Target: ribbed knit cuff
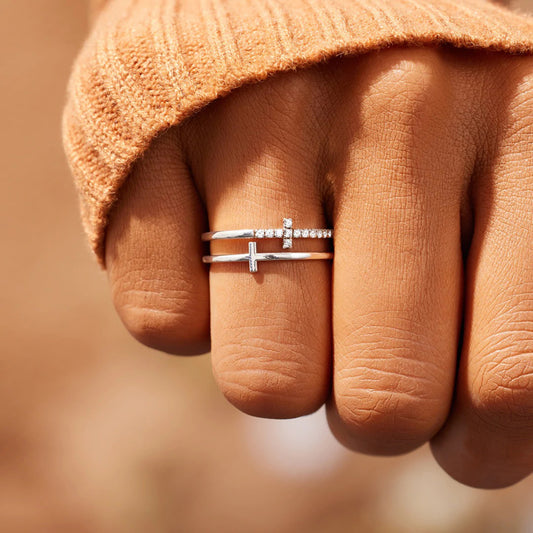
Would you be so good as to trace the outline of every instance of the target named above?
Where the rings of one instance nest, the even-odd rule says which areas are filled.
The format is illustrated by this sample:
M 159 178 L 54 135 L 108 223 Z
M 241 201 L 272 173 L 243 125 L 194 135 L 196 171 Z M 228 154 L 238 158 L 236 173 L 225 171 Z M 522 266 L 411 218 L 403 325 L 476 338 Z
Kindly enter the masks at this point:
M 356 54 L 396 45 L 427 45 L 446 43 L 459 47 L 487 49 L 513 53 L 533 53 L 533 19 L 482 0 L 108 0 L 73 68 L 63 122 L 65 150 L 81 197 L 82 219 L 92 247 L 103 266 L 105 233 L 109 211 L 133 164 L 142 154 L 156 135 L 181 121 L 213 100 L 246 83 L 260 81 L 274 72 L 303 67 L 337 55 Z

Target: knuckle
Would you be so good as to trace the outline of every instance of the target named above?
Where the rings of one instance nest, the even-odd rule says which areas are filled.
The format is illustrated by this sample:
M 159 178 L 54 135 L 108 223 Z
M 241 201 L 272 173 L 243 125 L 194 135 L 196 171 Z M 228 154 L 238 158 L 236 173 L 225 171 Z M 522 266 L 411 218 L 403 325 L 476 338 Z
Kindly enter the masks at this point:
M 439 408 L 438 402 L 424 398 L 417 394 L 401 391 L 358 388 L 338 395 L 336 401 L 340 418 L 349 433 L 354 434 L 361 443 L 363 449 L 372 453 L 398 453 L 413 449 L 426 442 L 433 436 L 443 423 L 443 417 L 436 412 Z
M 216 349 L 213 367 L 215 378 L 222 393 L 232 404 L 242 411 L 251 415 L 272 418 L 290 418 L 304 415 L 315 411 L 325 402 L 325 370 L 314 367 L 303 350 L 303 345 L 289 345 L 266 339 L 253 337 L 247 342 L 228 343 Z
M 441 427 L 447 415 L 452 388 L 451 377 L 445 373 L 447 365 L 442 363 L 444 357 L 431 345 L 413 332 L 395 327 L 386 332 L 381 325 L 378 331 L 359 331 L 358 342 L 343 357 L 350 361 L 349 366 L 336 375 L 336 401 L 339 414 L 348 431 L 354 434 L 373 451 L 388 453 L 415 447 L 430 439 Z
M 150 348 L 174 354 L 188 354 L 205 353 L 209 347 L 209 314 L 205 307 L 205 303 L 201 297 L 195 297 L 192 291 L 188 288 L 176 289 L 168 289 L 165 282 L 145 280 L 141 282 L 137 280 L 128 282 L 124 277 L 113 285 L 113 299 L 115 307 L 125 327 L 136 340 Z
M 474 409 L 479 418 L 486 424 L 492 427 L 517 430 L 533 430 L 533 352 L 526 352 L 507 356 L 491 363 L 484 364 L 476 379 L 476 386 L 474 396 Z
M 122 307 L 118 314 L 129 332 L 137 341 L 146 346 L 154 349 L 172 354 L 183 355 L 193 355 L 209 352 L 209 338 L 208 327 L 201 318 L 191 319 L 190 315 L 182 312 L 158 308 L 151 308 L 132 306 Z
M 278 113 L 280 117 L 288 117 L 294 120 L 302 115 L 302 106 L 316 103 L 314 97 L 319 96 L 320 86 L 321 88 L 320 78 L 316 76 L 314 70 L 298 70 L 279 74 L 269 80 L 264 84 L 253 87 L 257 92 L 256 98 L 265 103 L 269 109 L 275 109 Z
M 271 146 L 279 149 L 284 156 L 298 154 L 302 155 L 303 161 L 309 159 L 309 150 L 316 151 L 320 134 L 328 118 L 327 110 L 328 106 L 327 81 L 319 72 L 313 69 L 307 69 L 281 73 L 261 84 L 248 87 L 249 95 L 243 90 L 242 95 L 245 100 L 252 99 L 251 105 L 240 105 L 237 111 L 247 116 L 245 120 L 249 121 L 260 122 L 262 134 L 268 141 Z M 241 96 L 240 91 L 236 96 Z
M 367 99 L 375 106 L 375 110 L 390 117 L 403 118 L 410 125 L 420 111 L 424 109 L 429 99 L 434 98 L 443 81 L 441 74 L 441 60 L 435 51 L 427 49 L 411 49 L 409 50 L 397 50 L 379 55 L 380 60 L 369 67 L 368 77 L 372 80 L 368 92 Z
M 465 131 L 456 112 L 458 108 L 451 85 L 449 68 L 435 51 L 423 49 L 409 50 L 397 50 L 373 57 L 379 59 L 375 65 L 366 60 L 361 81 L 360 96 L 357 106 L 349 115 L 356 115 L 358 125 L 357 134 L 364 146 L 386 145 L 387 155 L 394 163 L 395 173 L 394 184 L 411 186 L 435 187 L 436 160 L 430 161 L 423 155 L 430 151 L 437 150 L 445 157 L 450 157 L 452 148 Z M 438 185 L 457 189 L 458 180 L 448 180 Z M 446 141 L 437 143 L 436 139 L 445 137 Z M 460 153 L 461 158 L 466 157 L 465 153 Z
M 513 58 L 508 64 L 509 66 L 509 76 L 507 76 L 507 82 L 512 87 L 512 91 L 518 98 L 522 98 L 526 101 L 531 101 L 533 97 L 533 58 L 526 56 Z
M 529 283 L 521 283 L 505 289 L 491 309 L 492 313 L 498 317 L 496 322 L 491 323 L 492 333 L 483 337 L 482 342 L 475 347 L 476 357 L 472 372 L 472 391 L 474 410 L 487 425 L 502 428 L 533 428 L 533 286 Z
M 503 85 L 498 108 L 501 112 L 498 116 L 499 123 L 496 129 L 501 130 L 504 135 L 513 140 L 513 152 L 517 154 L 528 154 L 533 140 L 533 128 L 531 118 L 533 111 L 533 59 L 525 57 L 511 59 L 507 64 L 505 81 Z
M 125 306 L 120 309 L 119 313 L 123 322 L 127 329 L 134 338 L 146 346 L 157 349 L 161 349 L 165 346 L 177 341 L 181 330 L 180 326 L 183 320 L 179 314 L 161 309 L 132 306 Z
M 243 152 L 255 153 L 267 145 L 270 158 L 261 161 L 260 165 L 266 165 L 267 172 L 271 170 L 271 165 L 278 166 L 282 162 L 297 157 L 306 168 L 313 169 L 318 155 L 320 136 L 329 115 L 324 111 L 327 107 L 327 98 L 324 80 L 315 72 L 303 70 L 278 73 L 256 84 L 242 86 L 226 98 L 217 100 L 210 107 L 193 117 L 186 125 L 188 141 L 184 141 L 192 146 L 196 169 L 204 167 L 205 161 L 213 159 L 217 161 L 227 153 L 241 157 Z M 230 142 L 228 148 L 228 139 L 233 139 L 237 142 Z M 224 145 L 224 150 L 220 150 L 220 145 Z

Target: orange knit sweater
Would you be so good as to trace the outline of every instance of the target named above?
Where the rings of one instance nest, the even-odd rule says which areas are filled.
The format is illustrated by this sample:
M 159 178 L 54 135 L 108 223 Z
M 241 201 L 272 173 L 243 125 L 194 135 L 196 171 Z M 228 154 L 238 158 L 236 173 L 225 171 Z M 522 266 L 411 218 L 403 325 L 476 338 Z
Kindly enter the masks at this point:
M 437 45 L 444 42 L 459 47 L 482 48 L 511 53 L 533 53 L 533 18 L 483 0 L 92 0 L 102 7 L 91 32 L 74 66 L 69 86 L 63 124 L 66 153 L 80 193 L 83 222 L 93 249 L 103 265 L 105 232 L 108 214 L 132 165 L 157 134 L 178 123 L 213 100 L 246 83 L 258 81 L 275 72 L 303 67 L 336 55 L 355 54 L 396 45 Z

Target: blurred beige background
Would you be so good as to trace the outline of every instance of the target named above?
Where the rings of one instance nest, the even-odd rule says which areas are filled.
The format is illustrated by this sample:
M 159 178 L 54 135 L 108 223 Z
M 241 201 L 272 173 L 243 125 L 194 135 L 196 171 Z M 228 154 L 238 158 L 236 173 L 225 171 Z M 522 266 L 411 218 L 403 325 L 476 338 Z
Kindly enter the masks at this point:
M 60 118 L 69 68 L 87 29 L 85 2 L 69 0 L 0 0 L 0 159 L 3 165 L 0 219 L 1 236 L 0 467 L 0 531 L 32 533 L 259 532 L 525 532 L 533 532 L 533 479 L 502 491 L 485 492 L 466 488 L 449 479 L 434 463 L 426 447 L 406 457 L 391 459 L 370 458 L 346 452 L 329 436 L 322 412 L 298 421 L 268 421 L 244 417 L 225 402 L 212 382 L 208 356 L 184 360 L 149 351 L 129 338 L 112 310 L 105 278 L 89 254 L 79 222 L 76 199 L 60 144 Z M 532 0 L 520 6 L 533 9 Z

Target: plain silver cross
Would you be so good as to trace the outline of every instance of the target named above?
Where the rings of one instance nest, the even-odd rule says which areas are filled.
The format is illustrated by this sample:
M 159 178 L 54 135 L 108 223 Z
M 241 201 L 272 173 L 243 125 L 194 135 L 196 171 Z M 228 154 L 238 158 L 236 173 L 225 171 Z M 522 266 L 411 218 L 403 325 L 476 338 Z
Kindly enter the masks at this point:
M 249 242 L 249 251 L 248 255 L 249 265 L 249 269 L 251 273 L 255 273 L 258 271 L 257 258 L 257 246 L 256 242 Z

